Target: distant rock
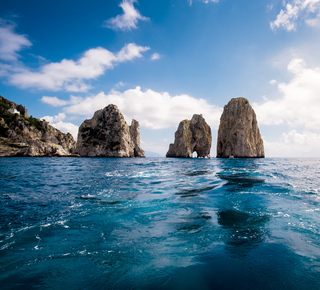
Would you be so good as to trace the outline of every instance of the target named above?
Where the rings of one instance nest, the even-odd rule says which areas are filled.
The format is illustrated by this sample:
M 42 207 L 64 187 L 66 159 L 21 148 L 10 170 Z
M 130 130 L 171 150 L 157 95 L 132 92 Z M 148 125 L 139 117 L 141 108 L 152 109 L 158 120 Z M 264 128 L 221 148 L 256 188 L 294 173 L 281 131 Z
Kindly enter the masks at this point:
M 28 117 L 27 109 L 23 106 L 10 101 L 0 96 L 0 156 L 72 156 L 76 144 L 71 134 L 65 134 L 53 127 L 48 122 L 32 117 L 33 116 Z
M 247 99 L 243 98 L 233 98 L 224 108 L 224 110 L 220 119 L 220 124 L 218 133 L 217 150 L 217 158 L 227 158 L 231 157 L 240 158 L 265 158 L 264 151 L 263 141 L 260 134 L 255 113 Z
M 88 157 L 145 157 L 145 153 L 140 146 L 140 133 L 138 121 L 132 120 L 131 126 L 128 126 L 123 116 L 116 105 L 111 104 L 103 109 L 95 112 L 92 119 L 86 120 L 82 123 L 79 129 L 77 143 L 75 152 L 81 156 Z
M 211 130 L 210 126 L 206 122 L 204 118 L 200 115 L 194 114 L 191 120 L 185 120 L 181 121 L 175 134 L 175 139 L 174 144 L 170 144 L 166 157 L 192 158 L 193 152 L 197 152 L 197 157 L 210 157 L 210 152 L 212 139 Z

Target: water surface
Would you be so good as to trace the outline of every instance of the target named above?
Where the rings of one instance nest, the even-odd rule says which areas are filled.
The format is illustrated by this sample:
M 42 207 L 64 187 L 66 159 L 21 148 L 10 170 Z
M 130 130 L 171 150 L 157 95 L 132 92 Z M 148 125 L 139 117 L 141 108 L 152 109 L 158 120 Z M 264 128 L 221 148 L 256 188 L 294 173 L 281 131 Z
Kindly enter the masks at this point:
M 7 289 L 174 289 L 320 289 L 320 159 L 169 159 L 161 158 L 129 159 L 89 158 L 0 158 L 0 196 L 0 289 Z

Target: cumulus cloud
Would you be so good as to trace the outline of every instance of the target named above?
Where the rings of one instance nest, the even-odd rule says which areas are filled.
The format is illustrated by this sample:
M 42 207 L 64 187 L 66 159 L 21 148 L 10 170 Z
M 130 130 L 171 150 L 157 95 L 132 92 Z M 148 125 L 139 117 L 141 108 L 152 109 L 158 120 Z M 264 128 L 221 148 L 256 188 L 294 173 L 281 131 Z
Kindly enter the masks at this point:
M 308 131 L 304 131 L 303 133 L 299 133 L 294 129 L 287 133 L 283 133 L 279 141 L 275 142 L 271 142 L 264 140 L 265 151 L 267 152 L 268 156 L 273 157 L 320 157 L 319 147 L 320 141 L 320 135 L 316 133 Z
M 270 23 L 270 27 L 274 30 L 280 28 L 290 31 L 296 30 L 298 18 L 303 18 L 308 25 L 313 26 L 319 25 L 320 13 L 320 0 L 290 0 L 290 1 L 284 1 L 285 9 L 281 9 L 280 13 L 277 16 L 276 20 Z
M 28 39 L 26 35 L 18 34 L 14 31 L 15 26 L 13 23 L 0 19 L 0 59 L 4 61 L 17 61 L 20 56 L 18 52 L 27 47 L 30 47 L 32 44 Z
M 271 100 L 267 100 L 261 104 L 255 103 L 253 105 L 259 119 L 259 124 L 272 125 L 286 124 L 293 127 L 297 126 L 301 126 L 307 130 L 319 130 L 320 126 L 320 100 L 319 96 L 320 88 L 320 67 L 308 68 L 302 59 L 294 59 L 288 64 L 287 70 L 294 75 L 291 81 L 287 83 L 278 83 L 278 89 L 282 96 L 279 98 Z
M 76 61 L 64 59 L 60 62 L 50 63 L 41 67 L 36 71 L 27 68 L 23 68 L 18 72 L 11 75 L 9 79 L 12 84 L 22 88 L 31 88 L 44 89 L 54 91 L 58 91 L 63 90 L 75 92 L 87 92 L 91 87 L 84 81 L 96 78 L 103 74 L 107 69 L 111 69 L 119 63 L 142 57 L 142 52 L 149 50 L 149 47 L 145 47 L 139 46 L 134 43 L 129 43 L 122 48 L 119 52 L 115 54 L 101 47 L 90 49 L 84 53 L 80 59 Z
M 64 113 L 59 113 L 58 115 L 54 116 L 45 116 L 40 119 L 42 119 L 46 120 L 48 122 L 54 127 L 65 133 L 71 133 L 75 140 L 77 137 L 78 129 L 79 127 L 69 122 L 62 121 L 66 119 L 66 114 Z
M 134 3 L 138 1 L 135 0 L 123 0 L 119 5 L 122 9 L 124 14 L 118 15 L 115 17 L 105 21 L 103 24 L 104 27 L 110 28 L 116 30 L 123 30 L 123 31 L 127 30 L 136 29 L 137 27 L 138 20 L 146 21 L 150 19 L 149 18 L 142 16 L 138 10 L 134 8 Z
M 112 103 L 117 105 L 127 120 L 135 119 L 139 120 L 141 127 L 152 129 L 164 129 L 172 126 L 176 127 L 181 120 L 191 118 L 194 113 L 202 114 L 212 128 L 217 128 L 219 124 L 219 120 L 223 109 L 210 104 L 205 99 L 199 99 L 186 95 L 170 96 L 168 92 L 161 93 L 150 90 L 142 91 L 140 87 L 136 87 L 135 89 L 131 89 L 121 92 L 113 90 L 106 94 L 102 92 L 96 95 L 91 96 L 79 101 L 78 103 L 64 107 L 64 112 L 68 114 L 90 116 L 97 110 Z
M 52 123 L 58 122 L 64 120 L 66 118 L 66 114 L 64 113 L 59 113 L 58 115 L 54 116 L 45 116 L 40 119 L 43 119 L 47 121 L 47 122 Z

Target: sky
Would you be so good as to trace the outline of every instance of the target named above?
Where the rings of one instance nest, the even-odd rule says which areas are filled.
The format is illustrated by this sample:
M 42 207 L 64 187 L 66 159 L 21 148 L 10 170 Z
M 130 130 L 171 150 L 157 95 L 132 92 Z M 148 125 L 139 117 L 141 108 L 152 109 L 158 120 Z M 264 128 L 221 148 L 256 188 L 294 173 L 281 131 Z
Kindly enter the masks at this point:
M 320 0 L 139 0 L 45 0 L 0 0 L 0 95 L 27 108 L 31 116 L 44 119 L 63 132 L 71 132 L 76 140 L 78 128 L 84 120 L 92 117 L 94 112 L 112 103 L 117 105 L 130 126 L 132 118 L 139 120 L 142 149 L 165 156 L 180 121 L 192 118 L 193 114 L 202 114 L 211 128 L 213 137 L 211 155 L 216 156 L 217 131 L 223 107 L 233 98 L 246 97 L 255 110 L 267 157 L 320 157 Z

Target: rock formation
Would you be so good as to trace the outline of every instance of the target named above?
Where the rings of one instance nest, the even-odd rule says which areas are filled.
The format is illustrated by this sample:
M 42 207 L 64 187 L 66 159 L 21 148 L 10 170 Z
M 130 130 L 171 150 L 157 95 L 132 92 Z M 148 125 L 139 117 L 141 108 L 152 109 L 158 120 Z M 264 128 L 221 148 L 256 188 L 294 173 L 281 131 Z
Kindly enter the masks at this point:
M 66 134 L 51 126 L 48 122 L 32 117 L 33 116 L 28 117 L 27 109 L 23 106 L 10 101 L 0 96 L 0 156 L 71 156 L 74 148 L 75 148 L 75 141 L 70 133 Z M 19 112 L 14 114 L 11 113 L 14 109 Z
M 191 120 L 185 120 L 181 121 L 175 134 L 175 139 L 174 144 L 170 144 L 166 157 L 173 157 L 192 158 L 193 151 L 197 153 L 197 157 L 210 157 L 210 152 L 212 139 L 210 126 L 206 122 L 204 118 L 200 115 L 194 114 Z
M 93 118 L 89 120 L 85 120 L 81 125 L 79 129 L 77 143 L 75 152 L 84 157 L 145 157 L 145 153 L 140 146 L 140 137 L 139 124 L 136 120 L 132 120 L 131 126 L 128 126 L 123 116 L 116 105 L 111 104 L 103 109 L 95 112 Z
M 233 98 L 224 108 L 224 110 L 220 119 L 220 124 L 218 133 L 217 150 L 217 157 L 224 158 L 232 157 L 239 158 L 264 158 L 264 150 L 263 141 L 260 134 L 255 113 L 247 99 L 243 98 Z

